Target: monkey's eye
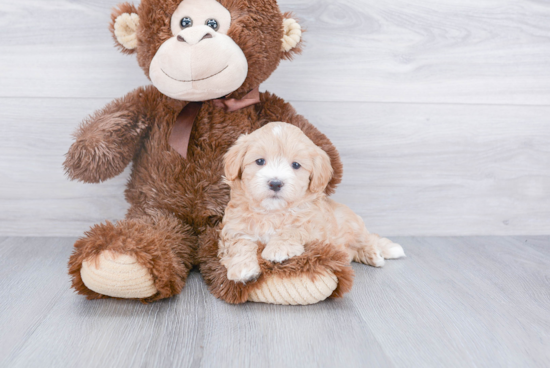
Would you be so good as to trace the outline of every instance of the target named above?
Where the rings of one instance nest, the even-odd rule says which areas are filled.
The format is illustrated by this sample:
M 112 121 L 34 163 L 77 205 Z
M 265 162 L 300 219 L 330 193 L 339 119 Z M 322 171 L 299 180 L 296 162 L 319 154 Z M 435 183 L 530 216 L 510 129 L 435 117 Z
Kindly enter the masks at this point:
M 265 159 L 258 159 L 255 161 L 257 165 L 261 166 L 265 165 Z
M 217 31 L 219 27 L 217 20 L 213 19 L 209 19 L 205 22 L 205 26 L 206 25 Z
M 189 17 L 185 17 L 181 20 L 180 24 L 182 28 L 187 28 L 192 26 L 193 22 L 191 18 Z
M 295 162 L 292 163 L 292 168 L 296 170 L 300 169 L 301 167 L 301 165 L 299 163 Z

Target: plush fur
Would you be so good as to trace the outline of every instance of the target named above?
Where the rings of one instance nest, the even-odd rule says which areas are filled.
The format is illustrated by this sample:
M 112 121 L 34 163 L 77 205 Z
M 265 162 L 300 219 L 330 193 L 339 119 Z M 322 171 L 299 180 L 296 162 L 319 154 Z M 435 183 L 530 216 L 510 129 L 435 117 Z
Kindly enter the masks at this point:
M 177 294 L 182 290 L 187 276 L 192 267 L 192 260 L 196 250 L 197 238 L 190 226 L 183 224 L 174 216 L 158 213 L 141 217 L 119 221 L 116 225 L 109 222 L 93 226 L 91 230 L 85 233 L 85 237 L 78 240 L 75 244 L 75 251 L 71 259 L 69 272 L 73 277 L 73 285 L 79 293 L 86 295 L 91 300 L 105 297 L 88 289 L 82 281 L 80 271 L 84 260 L 93 260 L 102 252 L 106 250 L 121 254 L 126 254 L 134 256 L 140 264 L 144 265 L 153 276 L 158 293 L 152 298 L 147 298 L 143 301 L 150 301 L 167 297 Z
M 177 116 L 187 102 L 172 99 L 162 94 L 153 86 L 140 88 L 111 103 L 85 120 L 75 135 L 75 141 L 69 150 L 64 165 L 70 179 L 91 183 L 101 182 L 120 174 L 131 161 L 134 166 L 124 195 L 131 206 L 124 221 L 96 225 L 79 240 L 69 261 L 69 272 L 73 280 L 73 286 L 78 292 L 91 298 L 103 297 L 85 287 L 80 275 L 83 260 L 95 258 L 103 250 L 133 255 L 153 276 L 158 293 L 142 300 L 147 302 L 165 298 L 179 293 L 192 266 L 197 264 L 213 295 L 232 303 L 244 302 L 248 291 L 262 283 L 263 278 L 271 275 L 312 277 L 331 271 L 339 278 L 339 285 L 333 296 L 340 296 L 350 289 L 353 276 L 346 253 L 321 244 L 310 244 L 302 255 L 280 265 L 260 260 L 262 275 L 255 284 L 239 285 L 228 281 L 217 254 L 217 227 L 221 223 L 230 193 L 229 186 L 222 180 L 224 155 L 241 134 L 252 132 L 271 121 L 283 121 L 299 127 L 315 144 L 325 151 L 330 159 L 333 175 L 325 190 L 326 195 L 332 193 L 341 179 L 343 168 L 337 151 L 330 140 L 281 99 L 267 92 L 260 95 L 260 103 L 229 113 L 214 106 L 212 101 L 205 101 L 196 119 L 191 135 L 187 160 L 180 156 L 167 142 Z M 249 71 L 245 83 L 229 97 L 240 98 L 269 77 L 281 60 L 300 50 L 299 46 L 289 52 L 281 52 L 282 22 L 283 16 L 274 0 L 219 0 L 232 13 L 232 23 L 228 33 L 242 49 L 249 63 Z M 123 4 L 113 12 L 113 21 L 123 12 L 138 12 L 140 20 L 137 48 L 126 53 L 136 53 L 139 64 L 147 75 L 151 60 L 162 43 L 170 34 L 170 17 L 180 0 L 143 0 L 137 9 L 130 4 Z

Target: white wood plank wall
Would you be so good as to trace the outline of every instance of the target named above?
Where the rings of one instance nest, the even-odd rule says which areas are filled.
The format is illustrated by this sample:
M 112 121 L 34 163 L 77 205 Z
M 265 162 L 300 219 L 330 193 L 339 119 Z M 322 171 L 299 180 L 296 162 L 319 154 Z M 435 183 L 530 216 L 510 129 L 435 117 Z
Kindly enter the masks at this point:
M 293 10 L 307 29 L 305 52 L 292 62 L 285 62 L 263 87 L 286 99 L 330 137 L 339 149 L 345 162 L 345 179 L 336 196 L 363 216 L 370 230 L 388 235 L 459 235 L 550 234 L 550 2 L 539 0 L 418 0 L 280 0 L 282 10 Z M 87 114 L 136 87 L 148 83 L 133 57 L 121 55 L 114 48 L 107 28 L 111 8 L 118 3 L 114 0 L 0 0 L 0 235 L 79 235 L 95 222 L 123 217 L 126 209 L 123 192 L 127 174 L 97 186 L 70 182 L 64 177 L 61 164 L 71 141 L 70 134 Z

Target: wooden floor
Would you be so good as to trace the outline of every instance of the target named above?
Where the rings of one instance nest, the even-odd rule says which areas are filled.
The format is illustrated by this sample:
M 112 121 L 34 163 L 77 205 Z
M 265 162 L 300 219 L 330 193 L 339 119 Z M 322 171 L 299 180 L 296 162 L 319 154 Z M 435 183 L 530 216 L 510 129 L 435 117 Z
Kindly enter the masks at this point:
M 0 367 L 249 367 L 474 367 L 549 367 L 550 361 L 550 236 L 542 237 L 406 237 L 394 239 L 403 244 L 408 258 L 389 262 L 382 270 L 355 264 L 356 277 L 354 288 L 345 298 L 304 307 L 270 305 L 249 303 L 237 306 L 229 305 L 210 295 L 198 272 L 193 272 L 182 295 L 146 306 L 134 301 L 114 300 L 89 301 L 71 291 L 65 265 L 75 238 L 0 238 Z

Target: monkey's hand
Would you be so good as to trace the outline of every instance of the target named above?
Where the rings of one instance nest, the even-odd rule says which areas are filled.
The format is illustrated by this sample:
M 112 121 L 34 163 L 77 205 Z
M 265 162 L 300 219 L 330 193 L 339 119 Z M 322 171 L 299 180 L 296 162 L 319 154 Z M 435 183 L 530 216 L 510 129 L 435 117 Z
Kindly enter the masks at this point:
M 64 167 L 67 174 L 71 179 L 91 183 L 97 183 L 111 178 L 121 173 L 134 157 L 142 137 L 147 129 L 146 116 L 142 113 L 144 106 L 139 102 L 145 91 L 140 88 L 119 99 L 112 102 L 103 109 L 98 111 L 85 120 L 75 134 L 75 141 L 70 148 L 66 156 Z

